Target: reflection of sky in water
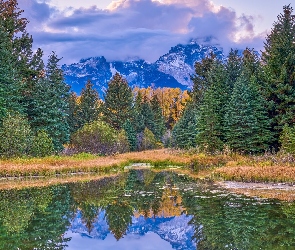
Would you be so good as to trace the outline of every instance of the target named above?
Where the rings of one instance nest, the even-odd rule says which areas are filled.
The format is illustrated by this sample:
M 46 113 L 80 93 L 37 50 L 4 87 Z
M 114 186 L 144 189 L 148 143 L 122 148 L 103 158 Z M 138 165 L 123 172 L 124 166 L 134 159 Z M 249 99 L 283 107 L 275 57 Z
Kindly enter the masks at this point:
M 194 233 L 194 227 L 188 224 L 192 217 L 184 215 L 166 218 L 162 217 L 148 218 L 141 216 L 132 217 L 132 224 L 127 230 L 126 234 L 118 242 L 109 230 L 108 225 L 105 219 L 105 211 L 100 209 L 96 220 L 93 224 L 93 227 L 90 233 L 82 220 L 82 215 L 80 211 L 78 211 L 77 215 L 71 222 L 71 226 L 65 236 L 72 238 L 66 249 L 73 250 L 83 249 L 88 250 L 97 249 L 101 250 L 105 249 L 110 250 L 114 249 L 119 250 L 138 250 L 168 250 L 172 249 L 187 250 L 196 249 L 196 244 L 191 240 Z
M 87 250 L 127 250 L 168 250 L 173 249 L 169 242 L 162 239 L 157 233 L 149 232 L 142 236 L 138 235 L 129 234 L 124 237 L 118 241 L 115 238 L 112 234 L 108 234 L 105 240 L 89 238 L 87 237 L 82 237 L 81 234 L 76 233 L 68 232 L 66 236 L 68 237 L 72 237 L 72 240 L 68 244 L 69 247 L 66 249 L 73 250 L 82 250 L 80 249 Z

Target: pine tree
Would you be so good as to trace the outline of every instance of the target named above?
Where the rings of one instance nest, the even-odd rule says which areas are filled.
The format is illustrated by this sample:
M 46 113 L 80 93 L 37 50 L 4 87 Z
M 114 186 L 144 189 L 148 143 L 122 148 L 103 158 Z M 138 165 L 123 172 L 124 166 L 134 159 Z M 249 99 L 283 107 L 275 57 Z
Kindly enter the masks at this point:
M 227 60 L 225 65 L 226 69 L 226 85 L 232 90 L 237 80 L 241 73 L 242 69 L 242 57 L 239 55 L 237 50 L 235 50 L 231 49 L 228 56 L 227 55 Z
M 140 92 L 138 92 L 136 98 L 135 96 L 134 114 L 133 126 L 136 132 L 139 133 L 143 132 L 145 127 L 144 118 L 142 114 L 142 98 L 143 98 Z
M 124 123 L 123 128 L 125 130 L 127 138 L 129 145 L 129 147 L 131 151 L 135 151 L 137 146 L 137 137 L 136 132 L 132 124 L 129 119 Z
M 79 103 L 77 112 L 78 124 L 78 128 L 81 128 L 84 124 L 89 123 L 93 121 L 98 119 L 99 96 L 98 92 L 93 87 L 93 85 L 89 79 L 88 81 L 83 89 L 82 89 Z
M 214 153 L 218 151 L 222 150 L 223 145 L 223 141 L 221 140 L 222 134 L 222 118 L 218 110 L 222 104 L 216 95 L 216 90 L 212 87 L 206 91 L 204 95 L 203 101 L 199 109 L 199 113 L 197 117 L 197 124 L 196 131 L 197 129 L 196 142 L 197 146 L 203 151 L 210 153 Z
M 195 70 L 195 73 L 191 78 L 193 82 L 193 92 L 192 90 L 193 96 L 193 100 L 197 103 L 195 104 L 199 104 L 202 102 L 205 91 L 208 89 L 209 85 L 208 79 L 208 74 L 212 68 L 213 65 L 216 60 L 216 57 L 212 52 L 209 57 L 206 57 L 199 62 L 196 62 L 194 66 Z
M 165 132 L 165 122 L 162 109 L 160 103 L 159 99 L 158 99 L 157 95 L 153 95 L 151 102 L 151 108 L 153 113 L 154 119 L 154 127 L 152 131 L 154 133 L 155 137 L 158 141 L 161 139 Z
M 191 103 L 188 103 L 184 111 L 183 115 L 173 128 L 172 133 L 172 135 L 173 141 L 176 147 L 181 148 L 187 148 L 185 149 L 191 148 L 196 146 L 197 124 L 197 110 L 196 106 L 194 102 L 189 102 Z
M 0 120 L 4 118 L 6 111 L 11 110 L 19 113 L 23 113 L 23 109 L 21 104 L 22 96 L 22 82 L 19 76 L 18 64 L 18 60 L 19 56 L 15 51 L 16 49 L 15 44 L 15 40 L 20 38 L 16 38 L 16 34 L 24 30 L 26 25 L 27 21 L 19 18 L 22 12 L 17 9 L 17 2 L 13 0 L 7 1 L 0 0 L 0 5 L 0 74 Z
M 26 18 L 21 17 L 23 11 L 18 8 L 17 0 L 6 0 L 8 1 L 0 0 L 0 8 L 1 44 L 2 50 L 7 50 L 1 52 L 3 60 L 8 52 L 8 56 L 4 61 L 4 68 L 8 69 L 10 66 L 10 76 L 6 75 L 5 80 L 7 84 L 5 92 L 7 93 L 6 104 L 9 103 L 9 108 L 21 113 L 26 112 L 30 121 L 31 96 L 34 83 L 39 77 L 40 73 L 44 68 L 41 52 L 39 48 L 34 55 L 32 48 L 33 40 L 31 36 L 27 33 L 26 28 L 28 21 Z M 13 75 L 14 82 L 8 81 L 6 80 Z M 0 103 L 4 103 L 4 102 L 0 96 Z M 4 36 L 6 41 L 2 40 Z M 0 89 L 4 89 L 1 86 Z
M 265 151 L 269 148 L 269 144 L 271 140 L 270 126 L 266 110 L 264 105 L 265 103 L 261 95 L 256 88 L 257 84 L 253 76 L 250 80 L 247 75 L 242 74 L 238 79 L 234 87 L 232 95 L 229 103 L 227 112 L 225 116 L 225 124 L 226 140 L 229 147 L 235 151 L 245 153 L 260 153 Z
M 68 108 L 69 87 L 64 81 L 63 73 L 58 64 L 60 60 L 54 52 L 50 56 L 46 68 L 46 76 L 38 81 L 36 85 L 33 93 L 34 107 L 32 111 L 33 113 L 31 124 L 32 124 L 32 128 L 36 131 L 42 130 L 46 132 L 52 139 L 54 146 L 55 151 L 60 152 L 63 148 L 63 144 L 69 141 L 69 126 L 67 122 Z
M 108 88 L 105 95 L 105 101 L 102 107 L 103 119 L 113 127 L 118 130 L 120 130 L 125 122 L 129 119 L 132 120 L 134 115 L 132 111 L 133 105 L 133 98 L 132 91 L 127 82 L 118 72 L 113 77 L 108 84 Z
M 142 105 L 141 103 L 141 114 L 143 118 L 143 122 L 144 126 L 153 132 L 154 132 L 155 126 L 154 118 L 154 114 L 150 104 L 145 95 Z
M 75 92 L 71 92 L 68 99 L 68 105 L 69 105 L 67 118 L 67 122 L 69 126 L 70 135 L 76 132 L 79 128 L 78 121 L 78 113 L 77 115 L 78 107 L 79 107 L 77 101 L 78 98 Z
M 289 5 L 283 7 L 283 14 L 278 15 L 278 19 L 274 24 L 270 34 L 267 37 L 264 46 L 265 50 L 262 55 L 262 58 L 265 65 L 264 69 L 265 75 L 265 90 L 264 94 L 268 101 L 268 108 L 269 116 L 272 120 L 272 129 L 275 133 L 275 139 L 273 146 L 277 148 L 279 145 L 279 136 L 285 123 L 294 126 L 295 121 L 294 117 L 295 109 L 295 36 L 295 17 L 292 13 L 294 9 Z
M 22 84 L 18 77 L 18 73 L 16 69 L 16 60 L 13 55 L 13 47 L 7 32 L 4 30 L 2 17 L 0 20 L 0 45 L 1 43 L 0 50 L 0 120 L 2 120 L 6 112 L 10 110 L 20 113 L 23 113 L 23 109 L 21 104 L 22 96 L 21 97 Z
M 217 61 L 212 65 L 212 68 L 207 77 L 210 86 L 204 94 L 203 102 L 201 104 L 198 111 L 198 116 L 196 129 L 197 129 L 196 141 L 197 145 L 200 149 L 208 152 L 213 153 L 222 149 L 224 142 L 224 121 L 225 107 L 228 101 L 230 93 L 230 87 L 226 82 L 227 73 L 226 69 L 222 63 Z

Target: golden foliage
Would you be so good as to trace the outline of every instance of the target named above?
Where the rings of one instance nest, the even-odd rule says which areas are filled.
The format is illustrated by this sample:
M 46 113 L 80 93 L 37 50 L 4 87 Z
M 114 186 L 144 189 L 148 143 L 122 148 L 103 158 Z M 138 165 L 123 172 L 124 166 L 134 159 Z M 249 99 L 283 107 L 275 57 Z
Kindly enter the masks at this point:
M 156 95 L 160 103 L 161 107 L 163 111 L 163 115 L 164 117 L 167 122 L 169 118 L 173 120 L 171 126 L 172 126 L 179 120 L 187 103 L 191 98 L 189 95 L 187 90 L 183 91 L 179 88 L 165 88 L 167 87 L 154 89 L 150 87 L 146 88 L 139 88 L 137 87 L 133 89 L 134 96 L 138 96 L 139 92 L 142 97 L 142 101 L 145 97 L 148 101 L 151 101 L 154 95 L 155 96 Z

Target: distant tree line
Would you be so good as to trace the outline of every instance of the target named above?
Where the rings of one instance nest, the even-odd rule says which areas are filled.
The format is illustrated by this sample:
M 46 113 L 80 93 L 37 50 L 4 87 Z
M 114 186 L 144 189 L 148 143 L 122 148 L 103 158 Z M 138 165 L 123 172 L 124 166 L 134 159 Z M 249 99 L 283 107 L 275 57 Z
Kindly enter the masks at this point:
M 242 53 L 232 49 L 225 60 L 221 61 L 213 53 L 201 61 L 195 63 L 195 73 L 192 77 L 194 85 L 191 91 L 169 88 L 131 88 L 122 75 L 116 73 L 109 82 L 102 100 L 90 80 L 86 83 L 80 95 L 70 91 L 70 87 L 65 82 L 62 70 L 59 65 L 60 58 L 52 51 L 46 64 L 42 61 L 43 51 L 39 48 L 35 53 L 32 49 L 33 40 L 26 30 L 27 20 L 21 17 L 23 11 L 17 7 L 17 0 L 0 0 L 0 155 L 4 157 L 35 156 L 41 157 L 64 151 L 70 153 L 86 152 L 103 155 L 164 147 L 193 148 L 209 153 L 214 153 L 229 150 L 240 153 L 255 154 L 271 150 L 277 151 L 281 149 L 289 153 L 295 153 L 295 20 L 292 7 L 284 6 L 264 44 L 264 51 L 261 56 L 253 49 L 246 48 Z

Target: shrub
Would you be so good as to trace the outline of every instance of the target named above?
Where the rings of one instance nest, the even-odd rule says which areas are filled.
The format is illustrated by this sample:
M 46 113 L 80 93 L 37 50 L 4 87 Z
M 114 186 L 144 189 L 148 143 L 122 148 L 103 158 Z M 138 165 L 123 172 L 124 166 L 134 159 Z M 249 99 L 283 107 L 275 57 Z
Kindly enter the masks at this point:
M 70 147 L 74 152 L 78 153 L 83 152 L 95 154 L 107 155 L 115 153 L 119 153 L 127 151 L 128 146 L 128 142 L 124 133 L 119 133 L 108 124 L 102 121 L 97 121 L 85 125 L 75 133 L 72 136 L 71 140 Z
M 115 148 L 116 152 L 121 153 L 129 152 L 130 150 L 130 144 L 126 134 L 125 130 L 122 130 L 118 133 L 116 141 L 116 146 Z
M 33 137 L 32 143 L 30 151 L 32 156 L 41 157 L 43 157 L 51 155 L 54 151 L 54 147 L 52 139 L 44 130 L 40 130 L 42 131 L 38 131 L 36 136 Z
M 290 127 L 287 125 L 285 125 L 279 139 L 281 144 L 281 151 L 285 153 L 288 153 L 294 155 L 295 153 L 295 127 Z
M 138 143 L 137 147 L 139 151 L 146 150 L 148 150 L 158 148 L 157 142 L 155 137 L 151 130 L 150 131 L 147 127 L 146 129 L 145 127 L 144 132 L 138 134 L 137 139 Z
M 31 130 L 27 118 L 16 112 L 9 112 L 4 118 L 2 124 L 0 128 L 0 155 L 6 158 L 11 157 L 19 157 L 28 154 L 29 149 L 31 141 Z

